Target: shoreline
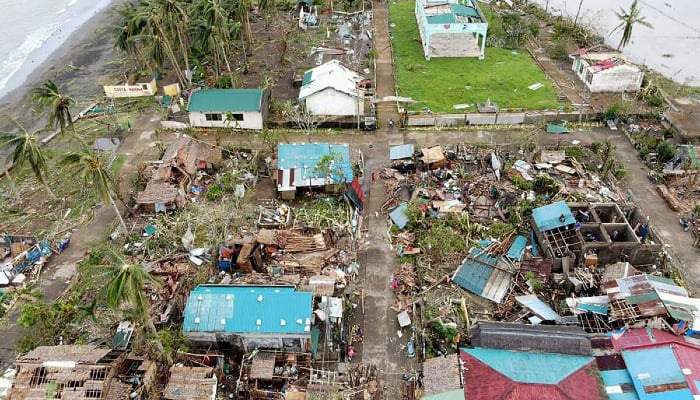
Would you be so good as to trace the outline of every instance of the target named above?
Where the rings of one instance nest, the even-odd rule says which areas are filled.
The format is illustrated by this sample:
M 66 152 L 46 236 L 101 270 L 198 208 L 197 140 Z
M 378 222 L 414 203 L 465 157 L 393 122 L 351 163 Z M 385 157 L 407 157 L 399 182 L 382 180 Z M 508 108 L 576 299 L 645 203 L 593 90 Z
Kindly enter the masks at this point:
M 0 114 L 10 115 L 24 124 L 28 130 L 39 128 L 45 123 L 44 118 L 37 118 L 33 112 L 30 91 L 49 79 L 54 80 L 64 94 L 71 96 L 76 100 L 75 110 L 79 110 L 102 94 L 102 88 L 98 81 L 100 76 L 116 73 L 120 70 L 119 65 L 110 65 L 119 58 L 113 47 L 113 41 L 106 28 L 119 19 L 114 10 L 122 1 L 118 0 L 110 0 L 103 8 L 96 12 L 69 34 L 67 38 L 27 75 L 21 84 L 0 97 Z M 9 124 L 5 117 L 2 126 Z

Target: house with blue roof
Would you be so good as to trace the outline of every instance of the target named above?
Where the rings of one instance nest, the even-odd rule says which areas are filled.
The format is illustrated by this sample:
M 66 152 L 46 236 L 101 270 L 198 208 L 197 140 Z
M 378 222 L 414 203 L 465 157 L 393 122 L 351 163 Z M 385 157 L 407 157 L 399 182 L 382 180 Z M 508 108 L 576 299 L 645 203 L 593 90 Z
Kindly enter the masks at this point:
M 184 334 L 193 342 L 203 346 L 232 347 L 250 351 L 256 348 L 283 349 L 290 351 L 305 351 L 310 350 L 313 297 L 312 292 L 297 292 L 293 286 L 241 286 L 219 285 L 200 285 L 191 292 L 185 306 L 183 328 Z
M 277 173 L 274 177 L 278 192 L 281 198 L 289 200 L 295 198 L 297 188 L 312 188 L 331 187 L 335 185 L 352 182 L 354 175 L 351 162 L 349 145 L 345 144 L 313 143 L 285 143 L 278 145 Z
M 264 128 L 269 108 L 270 91 L 266 89 L 201 89 L 193 92 L 190 96 L 187 109 L 189 114 L 190 125 L 194 127 L 206 127 L 260 130 Z
M 478 57 L 483 60 L 488 26 L 487 19 L 478 7 L 476 0 L 450 0 L 446 1 L 432 0 L 416 0 L 415 5 L 415 13 L 421 38 L 425 59 L 429 60 L 433 57 Z

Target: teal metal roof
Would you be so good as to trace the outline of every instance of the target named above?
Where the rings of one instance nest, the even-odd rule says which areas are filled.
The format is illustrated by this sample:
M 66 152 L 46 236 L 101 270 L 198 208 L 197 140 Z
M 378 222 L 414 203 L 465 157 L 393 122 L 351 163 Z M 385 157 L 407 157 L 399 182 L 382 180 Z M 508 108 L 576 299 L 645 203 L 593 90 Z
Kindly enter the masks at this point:
M 595 359 L 592 357 L 547 353 L 523 352 L 516 351 L 474 348 L 476 349 L 462 349 L 462 350 L 515 382 L 555 385 L 577 371 L 585 367 Z
M 543 232 L 573 224 L 576 222 L 568 205 L 563 201 L 553 203 L 537 208 L 533 210 L 533 218 L 538 231 Z M 561 215 L 564 215 L 564 221 L 560 220 Z
M 414 144 L 404 144 L 390 147 L 389 158 L 391 160 L 404 159 L 413 157 L 414 151 Z
M 687 385 L 687 380 L 680 367 L 672 348 L 668 346 L 654 348 L 626 351 L 622 351 L 622 356 L 640 400 L 661 400 L 684 399 L 692 399 L 693 395 Z M 684 387 L 677 390 L 669 390 L 675 387 Z
M 334 164 L 331 168 L 331 176 L 335 182 L 340 181 L 344 178 L 344 182 L 351 182 L 354 176 L 350 159 L 350 153 L 349 146 L 345 144 L 313 143 L 286 143 L 278 145 L 278 169 L 297 169 L 300 171 L 302 180 L 324 178 L 322 170 L 318 170 L 318 166 L 323 157 L 327 155 L 332 155 L 336 157 Z
M 512 259 L 518 261 L 520 260 L 527 244 L 527 238 L 517 235 L 507 252 L 507 256 Z
M 457 389 L 433 395 L 427 396 L 422 397 L 423 400 L 465 400 L 465 394 L 463 389 Z
M 313 70 L 310 70 L 304 73 L 302 81 L 302 86 L 309 84 L 311 81 L 312 80 Z
M 607 371 L 600 371 L 603 382 L 606 387 L 620 386 L 626 384 L 632 384 L 632 379 L 627 370 L 609 370 Z M 621 393 L 612 393 L 608 392 L 608 396 L 610 400 L 639 400 L 639 398 L 634 390 L 629 391 L 624 391 Z M 621 387 L 620 390 L 624 390 Z
M 301 334 L 308 333 L 311 327 L 307 323 L 312 317 L 312 292 L 296 292 L 292 286 L 232 286 L 200 285 L 191 292 L 185 306 L 183 332 L 220 332 L 242 334 Z
M 427 20 L 429 24 L 450 24 L 455 23 L 457 22 L 453 14 L 441 14 L 439 15 L 433 15 L 427 16 Z
M 409 221 L 407 214 L 406 216 L 407 207 L 407 203 L 402 203 L 392 211 L 389 216 L 394 224 L 396 224 L 399 229 L 403 229 Z
M 453 14 L 458 16 L 473 17 L 480 17 L 478 10 L 472 7 L 468 7 L 464 5 L 460 4 L 451 3 L 450 6 Z
M 261 110 L 264 89 L 201 89 L 193 92 L 189 100 L 188 111 L 193 112 L 248 112 Z

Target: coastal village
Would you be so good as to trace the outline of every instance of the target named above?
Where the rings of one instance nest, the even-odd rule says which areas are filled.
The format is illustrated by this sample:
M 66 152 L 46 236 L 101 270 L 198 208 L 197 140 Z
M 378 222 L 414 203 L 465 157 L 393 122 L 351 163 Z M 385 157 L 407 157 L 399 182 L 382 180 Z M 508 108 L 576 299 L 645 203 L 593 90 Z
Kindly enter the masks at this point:
M 100 94 L 80 99 L 70 84 L 88 69 L 68 69 L 35 86 L 28 95 L 39 118 L 33 123 L 14 115 L 0 134 L 3 156 L 0 206 L 1 298 L 0 398 L 12 400 L 155 399 L 180 400 L 259 399 L 315 400 L 700 399 L 700 181 L 700 120 L 700 89 L 681 85 L 628 59 L 623 53 L 634 26 L 645 25 L 643 2 L 619 10 L 621 41 L 617 49 L 608 46 L 585 18 L 569 19 L 526 1 L 427 0 L 258 2 L 154 0 L 118 5 L 113 29 L 103 37 L 116 59 L 92 85 Z

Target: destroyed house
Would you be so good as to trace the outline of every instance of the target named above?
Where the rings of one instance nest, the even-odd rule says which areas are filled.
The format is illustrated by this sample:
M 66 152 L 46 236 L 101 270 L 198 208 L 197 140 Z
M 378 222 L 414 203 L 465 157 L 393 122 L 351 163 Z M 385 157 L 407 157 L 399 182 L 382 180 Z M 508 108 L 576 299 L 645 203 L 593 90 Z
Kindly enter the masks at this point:
M 504 257 L 494 257 L 487 253 L 484 249 L 472 248 L 467 256 L 463 261 L 461 266 L 457 269 L 452 278 L 453 282 L 464 289 L 477 295 L 493 301 L 497 303 L 501 303 L 508 291 L 515 268 Z
M 464 364 L 463 376 L 465 400 L 487 400 L 500 399 L 507 400 L 530 399 L 566 400 L 591 400 L 608 399 L 599 385 L 600 376 L 593 357 L 544 353 L 475 348 L 470 350 L 462 348 L 460 356 Z
M 357 116 L 364 115 L 364 89 L 358 84 L 364 79 L 358 73 L 344 66 L 337 60 L 332 60 L 305 72 L 299 94 L 299 100 L 304 102 L 307 111 L 314 115 L 327 116 Z
M 353 180 L 354 175 L 350 158 L 350 150 L 348 145 L 344 144 L 314 143 L 294 143 L 290 144 L 279 144 L 278 151 L 276 182 L 278 192 L 283 199 L 294 199 L 297 188 L 329 187 L 337 184 L 348 183 Z
M 633 64 L 628 60 L 620 52 L 609 50 L 600 45 L 589 49 L 580 49 L 569 56 L 573 59 L 572 69 L 577 76 L 585 85 L 591 93 L 608 92 L 636 92 L 641 86 L 644 74 L 640 67 Z
M 234 286 L 200 285 L 191 292 L 185 306 L 183 328 L 184 333 L 192 342 L 204 346 L 214 345 L 223 348 L 233 347 L 247 351 L 257 348 L 279 349 L 283 348 L 292 351 L 306 351 L 310 348 L 313 294 L 309 292 L 296 292 L 293 286 Z
M 150 385 L 154 378 L 156 367 L 155 363 L 141 358 L 131 357 L 125 352 L 89 345 L 62 345 L 60 346 L 40 346 L 26 354 L 18 357 L 15 361 L 17 372 L 8 398 L 13 400 L 69 399 L 73 400 L 104 399 L 115 400 L 130 399 L 133 392 L 140 391 L 144 388 L 134 384 L 134 378 L 145 385 Z
M 195 139 L 187 135 L 183 135 L 168 146 L 158 166 L 143 191 L 139 192 L 136 197 L 136 204 L 152 212 L 163 212 L 178 208 L 185 202 L 185 189 L 184 184 L 190 183 L 196 178 L 199 171 L 212 171 L 218 163 L 222 162 L 222 153 L 220 148 Z
M 483 58 L 488 26 L 487 19 L 481 11 L 474 0 L 416 0 L 415 5 L 415 12 L 425 58 L 429 60 L 433 57 L 476 57 Z
M 266 89 L 202 89 L 193 92 L 190 97 L 188 107 L 190 125 L 194 127 L 210 127 L 259 130 L 264 128 L 269 106 L 270 91 Z
M 172 366 L 170 369 L 170 376 L 166 386 L 163 391 L 163 399 L 168 400 L 215 400 L 217 393 L 217 380 L 213 367 L 198 367 Z

